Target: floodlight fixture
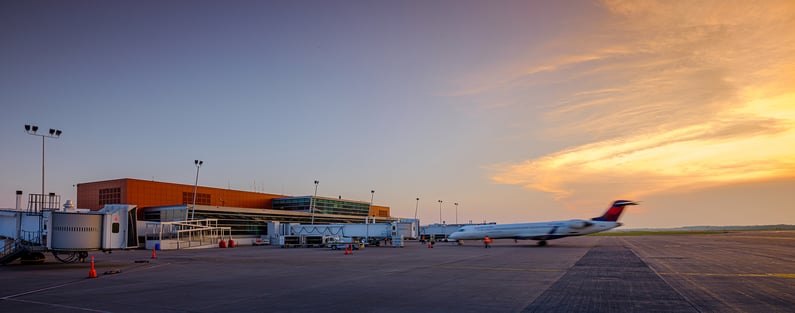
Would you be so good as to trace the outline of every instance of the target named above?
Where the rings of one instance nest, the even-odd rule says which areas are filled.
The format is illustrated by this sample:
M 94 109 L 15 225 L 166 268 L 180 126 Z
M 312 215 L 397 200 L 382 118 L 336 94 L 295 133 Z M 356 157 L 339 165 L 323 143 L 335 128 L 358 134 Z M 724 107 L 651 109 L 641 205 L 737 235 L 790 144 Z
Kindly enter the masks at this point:
M 36 125 L 25 124 L 24 127 L 27 134 L 42 137 L 42 183 L 41 196 L 44 197 L 45 195 L 45 138 L 59 138 L 62 133 L 62 130 L 49 128 L 48 134 L 37 134 L 39 127 Z

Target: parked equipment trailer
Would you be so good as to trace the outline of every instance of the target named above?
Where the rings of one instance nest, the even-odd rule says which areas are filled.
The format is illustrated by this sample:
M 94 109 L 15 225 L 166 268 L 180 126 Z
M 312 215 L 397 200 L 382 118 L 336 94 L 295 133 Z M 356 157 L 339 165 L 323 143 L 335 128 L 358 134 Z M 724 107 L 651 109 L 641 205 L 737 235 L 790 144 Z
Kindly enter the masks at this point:
M 346 249 L 350 247 L 355 250 L 358 250 L 361 245 L 363 245 L 363 240 L 356 238 L 344 237 L 340 237 L 334 236 L 336 237 L 331 237 L 328 241 L 326 246 L 334 250 L 342 249 Z
M 286 235 L 284 236 L 280 236 L 279 239 L 279 245 L 282 247 L 280 248 L 299 247 L 301 244 L 301 236 L 291 235 Z

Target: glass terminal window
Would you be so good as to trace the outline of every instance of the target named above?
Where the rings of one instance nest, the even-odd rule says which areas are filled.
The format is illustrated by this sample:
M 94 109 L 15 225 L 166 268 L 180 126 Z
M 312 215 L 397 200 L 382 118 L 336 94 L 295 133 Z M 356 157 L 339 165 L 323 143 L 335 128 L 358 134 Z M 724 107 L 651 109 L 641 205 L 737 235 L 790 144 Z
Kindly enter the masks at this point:
M 102 206 L 108 204 L 121 204 L 121 188 L 107 188 L 105 189 L 99 189 L 99 205 Z
M 202 193 L 197 193 L 196 196 L 196 205 L 211 205 L 211 196 L 210 194 Z M 195 195 L 191 192 L 183 192 L 183 204 L 193 204 L 193 195 Z

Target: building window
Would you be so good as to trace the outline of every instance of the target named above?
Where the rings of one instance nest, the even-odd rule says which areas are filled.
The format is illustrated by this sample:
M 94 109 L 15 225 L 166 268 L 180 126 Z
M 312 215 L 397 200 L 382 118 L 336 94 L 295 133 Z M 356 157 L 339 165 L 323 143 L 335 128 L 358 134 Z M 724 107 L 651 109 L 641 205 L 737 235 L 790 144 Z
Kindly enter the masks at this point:
M 197 193 L 196 196 L 196 205 L 211 205 L 211 196 L 210 194 L 202 193 Z M 191 192 L 183 192 L 183 204 L 193 204 L 193 193 Z
M 368 216 L 370 208 L 369 203 L 334 199 L 314 198 L 313 204 L 312 197 L 297 197 L 295 198 L 286 198 L 274 199 L 272 202 L 272 208 L 278 210 L 284 210 L 306 212 L 310 212 L 314 204 L 314 211 L 316 214 L 354 215 L 355 216 Z
M 106 189 L 99 189 L 99 204 L 100 206 L 108 204 L 121 204 L 121 188 L 108 188 Z

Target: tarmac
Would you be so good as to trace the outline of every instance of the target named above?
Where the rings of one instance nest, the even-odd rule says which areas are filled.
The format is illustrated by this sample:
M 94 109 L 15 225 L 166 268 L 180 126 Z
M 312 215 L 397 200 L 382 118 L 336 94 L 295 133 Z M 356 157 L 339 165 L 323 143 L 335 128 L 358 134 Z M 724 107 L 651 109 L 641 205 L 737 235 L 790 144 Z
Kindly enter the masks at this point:
M 404 248 L 370 247 L 345 255 L 343 251 L 323 248 L 281 248 L 274 246 L 246 246 L 222 249 L 156 251 L 156 258 L 152 260 L 152 251 L 138 250 L 92 253 L 98 278 L 88 278 L 91 263 L 62 264 L 48 254 L 48 262 L 36 265 L 13 263 L 0 267 L 0 306 L 3 312 L 457 312 L 794 312 L 795 298 L 795 231 L 776 232 L 739 232 L 703 235 L 576 237 L 550 241 L 547 247 L 537 247 L 534 241 L 497 240 L 486 250 L 480 242 L 466 242 L 461 246 L 450 243 L 437 243 L 432 249 L 417 242 L 408 242 Z

